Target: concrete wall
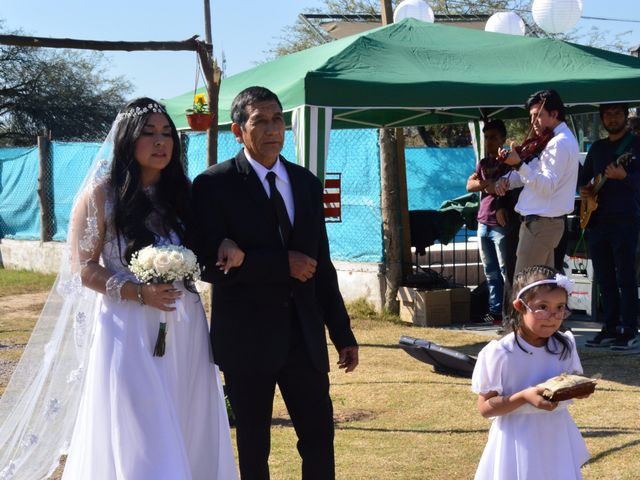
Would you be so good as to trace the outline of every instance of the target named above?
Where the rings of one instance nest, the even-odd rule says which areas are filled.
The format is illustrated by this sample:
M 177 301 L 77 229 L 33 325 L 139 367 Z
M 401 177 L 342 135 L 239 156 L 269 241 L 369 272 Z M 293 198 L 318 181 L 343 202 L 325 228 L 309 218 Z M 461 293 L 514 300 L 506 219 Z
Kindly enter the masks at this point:
M 47 273 L 57 273 L 65 244 L 64 242 L 48 242 L 0 239 L 0 267 L 8 269 L 21 269 Z M 346 301 L 351 301 L 362 298 L 367 298 L 377 309 L 381 308 L 383 295 L 384 281 L 382 264 L 376 263 L 363 263 L 334 261 L 342 294 Z
M 21 240 L 0 239 L 0 267 L 8 269 L 20 269 L 34 271 L 44 273 L 58 273 L 60 262 L 66 242 L 48 242 Z

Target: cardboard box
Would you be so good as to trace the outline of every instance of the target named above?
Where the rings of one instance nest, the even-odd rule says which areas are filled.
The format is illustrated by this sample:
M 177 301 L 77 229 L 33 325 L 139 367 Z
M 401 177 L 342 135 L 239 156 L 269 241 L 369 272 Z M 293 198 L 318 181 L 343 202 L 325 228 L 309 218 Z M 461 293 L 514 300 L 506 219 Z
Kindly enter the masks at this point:
M 460 288 L 454 288 L 450 290 L 451 306 L 451 323 L 458 323 L 456 324 L 468 323 L 470 319 L 470 290 L 465 287 Z
M 418 290 L 414 288 L 406 287 L 400 287 L 398 294 L 398 298 L 400 302 L 401 318 L 420 326 L 442 326 L 451 324 L 451 295 L 450 290 Z

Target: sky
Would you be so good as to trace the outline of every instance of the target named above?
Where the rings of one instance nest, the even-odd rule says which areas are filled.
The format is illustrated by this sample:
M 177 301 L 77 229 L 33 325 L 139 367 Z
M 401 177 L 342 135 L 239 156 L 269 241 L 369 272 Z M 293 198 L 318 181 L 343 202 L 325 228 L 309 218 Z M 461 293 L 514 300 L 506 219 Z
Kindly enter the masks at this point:
M 113 0 L 105 1 L 83 0 L 0 0 L 0 19 L 4 21 L 5 30 L 22 30 L 24 34 L 36 36 L 99 40 L 142 41 L 175 41 L 187 39 L 198 33 L 204 40 L 203 0 L 183 0 L 179 2 L 166 0 Z M 265 60 L 268 50 L 278 44 L 278 38 L 286 34 L 285 28 L 295 23 L 298 14 L 314 7 L 320 8 L 325 4 L 320 0 L 210 0 L 214 53 L 219 60 L 223 51 L 226 58 L 226 71 L 228 76 L 246 70 Z M 107 52 L 106 65 L 110 76 L 123 75 L 135 85 L 131 96 L 149 96 L 156 99 L 169 98 L 193 90 L 196 79 L 196 52 Z M 640 21 L 639 0 L 584 0 L 583 17 L 600 17 Z M 610 36 L 631 29 L 631 34 L 622 38 L 627 47 L 640 46 L 640 23 L 581 19 L 578 25 L 584 33 L 594 25 Z M 198 87 L 204 86 L 201 78 Z

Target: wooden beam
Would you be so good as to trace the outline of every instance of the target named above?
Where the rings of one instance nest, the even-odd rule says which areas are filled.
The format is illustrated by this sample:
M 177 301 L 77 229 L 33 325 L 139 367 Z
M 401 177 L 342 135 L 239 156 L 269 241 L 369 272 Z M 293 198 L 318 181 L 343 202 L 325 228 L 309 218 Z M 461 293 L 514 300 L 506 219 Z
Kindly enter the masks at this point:
M 198 36 L 195 35 L 189 39 L 180 41 L 105 41 L 58 38 L 39 37 L 12 35 L 0 35 L 0 44 L 27 47 L 38 47 L 93 50 L 106 51 L 196 51 L 198 42 L 203 43 L 197 40 Z

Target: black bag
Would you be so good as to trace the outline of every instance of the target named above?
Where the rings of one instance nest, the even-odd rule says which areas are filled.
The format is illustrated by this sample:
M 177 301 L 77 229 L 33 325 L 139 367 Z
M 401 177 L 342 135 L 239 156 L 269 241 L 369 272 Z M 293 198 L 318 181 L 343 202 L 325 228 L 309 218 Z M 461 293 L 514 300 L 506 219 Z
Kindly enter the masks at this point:
M 399 341 L 400 347 L 410 355 L 418 360 L 431 365 L 434 367 L 435 372 L 439 373 L 471 378 L 474 367 L 476 362 L 476 358 L 449 348 L 443 347 L 429 341 L 406 336 L 402 336 Z

